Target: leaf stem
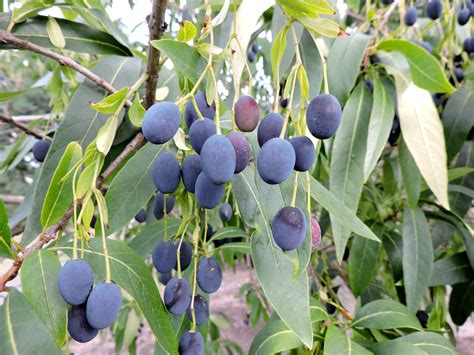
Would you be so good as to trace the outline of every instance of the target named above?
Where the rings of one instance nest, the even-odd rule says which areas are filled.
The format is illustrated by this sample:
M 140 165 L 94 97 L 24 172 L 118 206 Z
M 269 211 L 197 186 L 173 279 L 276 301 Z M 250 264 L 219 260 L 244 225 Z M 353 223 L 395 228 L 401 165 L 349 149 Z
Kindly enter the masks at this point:
M 329 94 L 328 74 L 327 73 L 327 63 L 325 58 L 323 54 L 323 51 L 321 47 L 321 44 L 319 43 L 317 37 L 316 39 L 312 33 L 311 36 L 316 46 L 321 59 L 322 67 L 323 78 L 324 88 L 324 92 L 325 94 Z
M 191 303 L 190 308 L 192 316 L 192 323 L 190 332 L 196 332 L 196 321 L 194 305 L 194 299 L 196 294 L 197 274 L 197 267 L 199 258 L 198 253 L 198 246 L 200 230 L 199 222 L 199 218 L 196 216 L 196 225 L 193 233 L 194 253 L 194 262 L 193 281 L 193 285 Z
M 298 177 L 299 173 L 297 170 L 295 173 L 295 177 L 293 185 L 293 190 L 291 202 L 291 207 L 295 207 L 297 194 L 298 186 Z
M 165 242 L 168 241 L 167 221 L 167 213 L 166 204 L 167 200 L 166 198 L 166 194 L 163 194 L 164 202 L 163 206 L 164 205 L 163 209 L 164 217 L 163 216 L 164 220 L 163 222 L 164 226 L 164 238 L 163 238 Z
M 100 203 L 97 203 L 98 208 L 99 212 L 101 226 L 101 230 L 103 249 L 105 261 L 106 275 L 105 282 L 107 283 L 111 283 L 111 276 L 110 265 L 108 249 L 106 239 L 105 232 L 104 217 L 105 215 Z M 100 190 L 94 190 L 95 194 L 100 194 Z
M 294 75 L 291 89 L 290 96 L 285 116 L 283 125 L 279 138 L 283 139 L 284 138 L 288 123 L 290 115 L 292 111 L 292 106 L 295 88 L 296 82 L 297 80 L 296 75 Z M 301 63 L 297 64 L 296 62 L 295 66 L 297 66 L 301 65 Z

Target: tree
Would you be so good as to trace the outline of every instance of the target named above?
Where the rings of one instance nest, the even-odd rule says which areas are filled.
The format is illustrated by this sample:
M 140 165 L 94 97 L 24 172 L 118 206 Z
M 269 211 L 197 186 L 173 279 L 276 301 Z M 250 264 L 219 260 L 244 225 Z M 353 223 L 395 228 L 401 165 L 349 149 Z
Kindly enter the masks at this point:
M 69 336 L 82 343 L 92 340 L 100 329 L 112 328 L 117 350 L 137 351 L 134 339 L 124 344 L 124 330 L 129 320 L 145 319 L 155 336 L 157 353 L 241 351 L 237 344 L 221 340 L 209 316 L 209 296 L 221 286 L 223 266 L 245 258 L 254 268 L 259 282 L 246 290 L 253 307 L 266 323 L 253 342 L 249 352 L 264 354 L 298 349 L 297 353 L 391 353 L 442 349 L 443 353 L 455 353 L 453 330 L 447 320 L 448 312 L 455 325 L 462 325 L 474 309 L 472 298 L 474 255 L 473 233 L 467 216 L 473 197 L 471 53 L 474 45 L 470 32 L 471 1 L 445 2 L 433 0 L 418 8 L 405 1 L 349 1 L 344 13 L 325 0 L 279 0 L 202 2 L 153 0 L 148 18 L 149 44 L 131 44 L 120 26 L 107 16 L 108 1 L 51 1 L 15 3 L 0 19 L 1 81 L 2 123 L 1 180 L 5 203 L 25 196 L 17 210 L 0 201 L 0 256 L 12 262 L 0 279 L 0 291 L 9 293 L 0 309 L 2 353 L 26 354 L 35 351 L 58 353 L 67 348 Z M 358 303 L 354 312 L 340 302 L 340 284 L 347 285 Z M 160 296 L 157 279 L 166 287 Z M 446 286 L 453 290 L 446 302 Z M 27 179 L 35 180 L 28 191 Z

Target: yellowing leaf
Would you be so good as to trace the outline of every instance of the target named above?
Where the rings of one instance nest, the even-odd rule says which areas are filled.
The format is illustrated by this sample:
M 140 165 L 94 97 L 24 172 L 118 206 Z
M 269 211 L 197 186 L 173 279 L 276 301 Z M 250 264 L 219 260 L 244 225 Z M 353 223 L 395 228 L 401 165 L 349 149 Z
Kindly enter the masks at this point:
M 104 126 L 102 126 L 97 135 L 96 143 L 98 151 L 104 155 L 107 155 L 112 145 L 118 126 L 118 115 L 114 115 L 109 117 L 106 122 Z
M 145 111 L 145 110 L 140 101 L 140 99 L 138 93 L 137 93 L 134 98 L 133 102 L 128 111 L 128 116 L 132 124 L 137 127 L 141 127 L 142 125 L 142 121 Z
M 308 30 L 315 33 L 317 35 L 322 36 L 333 37 L 337 37 L 341 31 L 338 23 L 330 19 L 318 17 L 316 18 L 302 17 L 304 18 L 299 18 L 299 22 L 301 22 L 305 27 Z
M 66 42 L 64 36 L 60 27 L 58 23 L 54 17 L 49 16 L 48 18 L 47 25 L 46 27 L 49 38 L 52 44 L 56 47 L 60 49 L 64 49 Z
M 178 34 L 177 39 L 182 42 L 187 42 L 194 38 L 196 35 L 197 31 L 195 25 L 189 21 L 185 21 L 181 22 L 180 27 Z

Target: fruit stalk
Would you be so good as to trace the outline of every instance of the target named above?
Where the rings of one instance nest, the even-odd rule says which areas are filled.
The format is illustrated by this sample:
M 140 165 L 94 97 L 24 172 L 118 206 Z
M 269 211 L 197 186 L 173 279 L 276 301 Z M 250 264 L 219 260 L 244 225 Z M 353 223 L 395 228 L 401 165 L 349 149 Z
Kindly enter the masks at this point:
M 197 268 L 199 256 L 198 255 L 198 248 L 200 228 L 199 225 L 199 220 L 200 219 L 196 218 L 196 225 L 195 229 L 193 233 L 194 253 L 194 262 L 193 281 L 193 285 L 190 308 L 192 316 L 192 323 L 190 332 L 196 332 L 196 319 L 194 307 L 194 300 L 196 292 L 197 276 Z M 204 236 L 207 231 L 207 220 L 205 225 Z

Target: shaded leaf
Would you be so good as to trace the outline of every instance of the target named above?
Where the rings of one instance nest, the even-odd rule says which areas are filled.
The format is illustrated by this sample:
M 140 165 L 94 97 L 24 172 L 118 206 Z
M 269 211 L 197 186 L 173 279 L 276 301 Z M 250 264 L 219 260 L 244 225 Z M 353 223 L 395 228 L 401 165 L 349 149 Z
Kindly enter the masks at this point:
M 303 345 L 297 336 L 287 327 L 285 323 L 280 320 L 268 321 L 263 328 L 255 337 L 250 347 L 249 354 L 261 354 L 263 355 L 277 353 L 300 347 Z
M 11 242 L 11 232 L 8 223 L 8 212 L 3 201 L 0 198 L 0 256 L 5 257 L 12 257 Z
M 324 340 L 324 355 L 343 354 L 364 355 L 373 354 L 371 352 L 355 342 L 342 333 L 333 325 L 328 327 Z
M 54 17 L 48 16 L 48 18 L 46 28 L 49 38 L 52 44 L 56 47 L 63 50 L 66 44 L 64 36 L 59 25 L 57 21 Z
M 415 346 L 431 355 L 436 355 L 457 354 L 456 350 L 448 339 L 439 334 L 432 332 L 422 331 L 424 332 L 415 332 L 401 337 L 396 339 L 395 341 L 407 342 Z
M 48 250 L 39 250 L 27 255 L 23 262 L 20 274 L 23 294 L 36 312 L 40 319 L 46 326 L 55 339 L 58 346 L 62 346 L 67 338 L 66 328 L 68 307 L 60 295 L 57 283 L 57 276 L 61 267 L 58 257 Z
M 473 275 L 472 268 L 466 253 L 462 252 L 440 259 L 434 263 L 433 271 L 430 283 L 430 286 L 447 285 L 451 285 L 459 283 L 466 283 L 473 280 Z
M 404 187 L 407 193 L 409 204 L 411 208 L 416 208 L 418 204 L 418 200 L 420 196 L 422 179 L 418 169 L 415 162 L 406 145 L 403 139 L 399 139 L 398 147 L 398 157 L 400 165 L 401 174 L 403 178 Z

